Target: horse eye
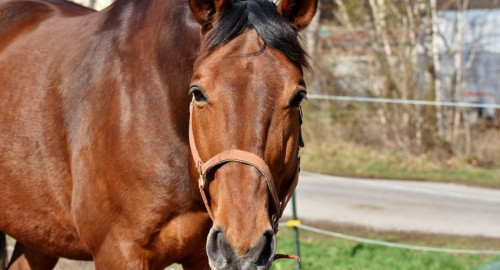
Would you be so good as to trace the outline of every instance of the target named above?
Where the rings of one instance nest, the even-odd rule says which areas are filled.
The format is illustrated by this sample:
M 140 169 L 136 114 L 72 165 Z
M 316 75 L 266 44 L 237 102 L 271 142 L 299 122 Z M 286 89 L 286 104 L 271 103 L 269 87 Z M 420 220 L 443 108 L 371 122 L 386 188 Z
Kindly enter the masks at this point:
M 290 106 L 295 108 L 300 106 L 302 101 L 305 99 L 307 99 L 307 93 L 305 90 L 301 90 L 296 94 L 295 94 L 293 98 L 292 98 L 290 102 Z
M 189 94 L 193 96 L 194 100 L 197 102 L 207 102 L 208 100 L 204 93 L 203 92 L 198 85 L 193 85 L 190 90 Z

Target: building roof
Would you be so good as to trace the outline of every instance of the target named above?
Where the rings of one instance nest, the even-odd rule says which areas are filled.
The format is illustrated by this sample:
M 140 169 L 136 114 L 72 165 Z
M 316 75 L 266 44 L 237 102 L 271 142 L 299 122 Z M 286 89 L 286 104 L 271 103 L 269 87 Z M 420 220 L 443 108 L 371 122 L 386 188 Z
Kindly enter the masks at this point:
M 500 9 L 500 0 L 469 0 L 468 10 L 469 9 Z M 439 0 L 437 1 L 438 7 L 438 9 L 443 10 L 456 10 L 457 8 L 456 4 L 456 0 Z

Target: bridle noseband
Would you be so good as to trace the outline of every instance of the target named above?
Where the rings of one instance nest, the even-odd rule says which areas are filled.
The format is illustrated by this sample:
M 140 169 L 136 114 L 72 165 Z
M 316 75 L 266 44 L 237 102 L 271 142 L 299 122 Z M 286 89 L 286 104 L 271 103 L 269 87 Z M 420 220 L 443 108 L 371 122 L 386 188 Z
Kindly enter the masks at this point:
M 190 105 L 189 132 L 189 140 L 192 156 L 197 167 L 199 175 L 199 188 L 204 204 L 211 219 L 214 220 L 214 216 L 209 203 L 206 191 L 209 185 L 206 179 L 206 174 L 215 167 L 231 162 L 236 162 L 254 167 L 264 178 L 275 207 L 275 212 L 271 215 L 271 220 L 274 231 L 277 232 L 279 218 L 282 216 L 283 212 L 295 189 L 298 181 L 298 177 L 300 169 L 300 155 L 298 158 L 297 167 L 290 186 L 285 198 L 281 201 L 276 191 L 271 172 L 268 165 L 266 163 L 262 158 L 253 153 L 236 149 L 227 150 L 217 154 L 204 163 L 200 156 L 194 140 L 193 125 L 193 110 L 195 103 L 193 100 Z M 299 135 L 300 147 L 303 146 L 302 136 L 300 131 Z M 300 125 L 302 122 L 302 113 L 300 110 Z

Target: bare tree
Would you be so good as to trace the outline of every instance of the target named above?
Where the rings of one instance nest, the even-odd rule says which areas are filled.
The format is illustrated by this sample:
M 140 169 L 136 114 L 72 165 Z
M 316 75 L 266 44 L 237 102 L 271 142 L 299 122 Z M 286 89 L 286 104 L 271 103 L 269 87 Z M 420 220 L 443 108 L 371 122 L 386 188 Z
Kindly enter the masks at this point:
M 342 0 L 333 0 L 336 4 L 334 13 L 337 20 L 354 36 L 366 36 L 368 40 L 366 50 L 372 62 L 370 72 L 365 77 L 373 81 L 365 92 L 377 97 L 408 99 L 426 99 L 438 102 L 447 101 L 462 101 L 463 94 L 467 87 L 467 83 L 481 37 L 479 33 L 472 44 L 465 44 L 464 38 L 467 34 L 467 15 L 469 0 L 452 0 L 457 8 L 452 34 L 444 33 L 439 24 L 442 18 L 438 9 L 437 0 L 365 0 L 352 1 Z M 390 105 L 380 105 L 380 120 L 387 128 L 387 138 L 394 141 L 404 152 L 419 151 L 437 144 L 449 146 L 457 151 L 460 147 L 459 141 L 465 141 L 464 153 L 471 153 L 471 126 L 466 109 L 437 106 L 433 107 Z M 443 56 L 447 58 L 443 66 Z M 366 16 L 358 16 L 362 12 Z M 441 44 L 445 44 L 444 50 Z
M 431 47 L 432 67 L 430 72 L 432 77 L 433 85 L 434 100 L 439 103 L 443 101 L 442 89 L 441 82 L 441 62 L 439 48 L 438 44 L 440 32 L 439 32 L 438 26 L 437 5 L 436 0 L 429 0 L 429 6 L 428 10 L 430 14 L 431 43 Z M 438 105 L 436 109 L 437 128 L 438 136 L 442 138 L 444 135 L 445 126 L 444 128 L 443 110 L 442 106 Z

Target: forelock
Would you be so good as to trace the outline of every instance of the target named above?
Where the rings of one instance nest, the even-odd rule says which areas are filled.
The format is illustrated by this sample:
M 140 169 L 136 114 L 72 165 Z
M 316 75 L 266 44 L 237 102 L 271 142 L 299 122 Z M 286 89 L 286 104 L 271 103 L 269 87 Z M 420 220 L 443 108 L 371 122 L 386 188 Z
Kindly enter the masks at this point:
M 228 2 L 219 21 L 213 29 L 208 33 L 205 48 L 209 54 L 238 36 L 248 29 L 255 29 L 264 42 L 264 47 L 269 46 L 280 51 L 293 63 L 300 68 L 309 68 L 306 54 L 300 42 L 296 31 L 278 12 L 275 4 L 267 0 L 239 0 Z

